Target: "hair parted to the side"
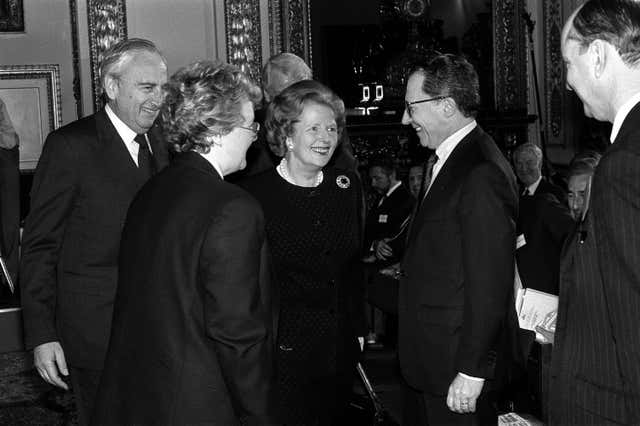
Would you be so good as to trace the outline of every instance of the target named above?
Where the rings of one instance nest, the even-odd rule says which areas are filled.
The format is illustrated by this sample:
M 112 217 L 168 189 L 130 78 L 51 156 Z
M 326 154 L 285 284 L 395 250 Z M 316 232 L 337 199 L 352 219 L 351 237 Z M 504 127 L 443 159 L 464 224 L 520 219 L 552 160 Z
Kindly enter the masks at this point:
M 165 99 L 161 111 L 166 139 L 177 151 L 184 152 L 192 150 L 203 153 L 209 152 L 213 136 L 225 136 L 235 127 L 243 123 L 245 119 L 241 114 L 242 103 L 249 100 L 255 105 L 261 100 L 261 91 L 252 81 L 235 66 L 220 62 L 204 61 L 197 61 L 179 70 L 173 74 L 165 86 Z
M 588 0 L 579 10 L 573 20 L 572 25 L 568 33 L 568 38 L 579 42 L 582 50 L 587 49 L 593 41 L 598 39 L 606 41 L 616 48 L 624 63 L 630 66 L 637 66 L 640 61 L 640 2 L 631 0 Z
M 476 72 L 472 64 L 467 61 L 464 57 L 452 54 L 440 54 L 430 59 L 426 64 L 417 64 L 409 74 L 419 73 L 425 77 L 422 89 L 424 93 L 433 96 L 444 96 L 452 98 L 455 102 L 460 112 L 466 117 L 475 117 L 480 106 L 479 80 Z
M 572 159 L 569 165 L 569 169 L 567 177 L 569 178 L 573 176 L 584 175 L 590 176 L 594 174 L 596 168 L 601 158 L 601 154 L 595 151 L 591 150 L 587 150 L 579 153 Z
M 267 138 L 269 146 L 275 155 L 282 157 L 286 152 L 286 139 L 294 134 L 294 124 L 298 122 L 305 106 L 315 103 L 329 107 L 334 113 L 338 130 L 339 138 L 346 124 L 344 103 L 331 89 L 314 80 L 303 80 L 288 87 L 275 97 L 268 107 L 266 113 L 265 125 Z
M 284 87 L 273 87 L 272 80 L 275 73 L 280 73 L 287 81 L 288 85 L 299 81 L 312 79 L 312 71 L 302 58 L 290 52 L 285 52 L 271 56 L 262 69 L 262 87 L 274 98 Z
M 535 143 L 531 142 L 526 142 L 517 146 L 513 153 L 514 158 L 515 158 L 523 154 L 528 154 L 534 157 L 539 161 L 542 161 L 543 157 L 542 151 Z
M 162 60 L 166 67 L 166 60 L 154 43 L 148 40 L 139 38 L 132 38 L 119 41 L 104 52 L 102 60 L 99 67 L 99 78 L 103 93 L 106 86 L 106 80 L 107 76 L 111 76 L 115 78 L 119 78 L 123 66 L 135 53 L 146 52 L 157 54 Z

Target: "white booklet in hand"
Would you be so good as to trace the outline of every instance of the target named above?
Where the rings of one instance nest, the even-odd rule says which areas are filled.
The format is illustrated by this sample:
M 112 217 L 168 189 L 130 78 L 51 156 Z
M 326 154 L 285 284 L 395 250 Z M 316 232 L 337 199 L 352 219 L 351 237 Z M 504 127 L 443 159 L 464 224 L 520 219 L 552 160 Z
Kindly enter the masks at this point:
M 523 289 L 519 309 L 517 308 L 519 323 L 520 328 L 528 330 L 535 331 L 536 326 L 541 325 L 545 319 L 553 312 L 557 312 L 558 306 L 558 296 L 550 294 L 530 288 Z M 550 325 L 545 324 L 545 327 Z

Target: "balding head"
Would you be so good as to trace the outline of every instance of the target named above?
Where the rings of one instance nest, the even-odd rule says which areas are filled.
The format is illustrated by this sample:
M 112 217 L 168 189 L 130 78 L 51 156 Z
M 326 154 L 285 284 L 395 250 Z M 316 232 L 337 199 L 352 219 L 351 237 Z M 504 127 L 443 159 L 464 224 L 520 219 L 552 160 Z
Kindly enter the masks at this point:
M 312 79 L 312 72 L 303 59 L 294 54 L 288 52 L 284 52 L 270 57 L 266 64 L 264 65 L 262 75 L 262 84 L 264 93 L 265 101 L 269 102 L 287 87 L 299 81 Z

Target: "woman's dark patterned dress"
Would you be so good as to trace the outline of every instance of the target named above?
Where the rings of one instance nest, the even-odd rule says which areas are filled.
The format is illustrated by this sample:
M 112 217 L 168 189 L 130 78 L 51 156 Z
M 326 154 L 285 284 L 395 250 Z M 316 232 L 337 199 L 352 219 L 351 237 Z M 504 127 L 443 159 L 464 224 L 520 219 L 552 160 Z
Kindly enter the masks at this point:
M 356 336 L 362 336 L 365 330 L 362 285 L 359 263 L 361 250 L 362 220 L 361 212 L 362 196 L 359 180 L 352 172 L 325 169 L 323 182 L 315 188 L 299 187 L 286 182 L 274 169 L 254 177 L 244 185 L 261 202 L 266 220 L 266 230 L 272 261 L 274 285 L 279 293 L 280 309 L 277 342 L 277 399 L 279 419 L 285 424 L 326 424 L 338 420 L 347 401 L 359 352 Z

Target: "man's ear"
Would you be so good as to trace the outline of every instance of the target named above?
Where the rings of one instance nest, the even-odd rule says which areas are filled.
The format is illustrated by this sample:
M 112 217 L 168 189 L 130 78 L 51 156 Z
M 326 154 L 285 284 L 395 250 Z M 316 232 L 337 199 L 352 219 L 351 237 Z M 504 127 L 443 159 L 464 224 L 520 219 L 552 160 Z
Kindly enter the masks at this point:
M 451 97 L 446 97 L 443 101 L 443 109 L 445 116 L 445 117 L 449 118 L 453 116 L 456 112 L 458 110 L 456 101 Z
M 608 58 L 608 51 L 607 47 L 608 43 L 600 39 L 596 39 L 590 44 L 589 49 L 589 53 L 591 58 L 591 62 L 593 69 L 594 77 L 598 79 L 602 76 L 606 67 Z
M 107 75 L 104 80 L 104 90 L 106 94 L 108 99 L 116 99 L 119 89 L 119 80 L 112 75 Z

